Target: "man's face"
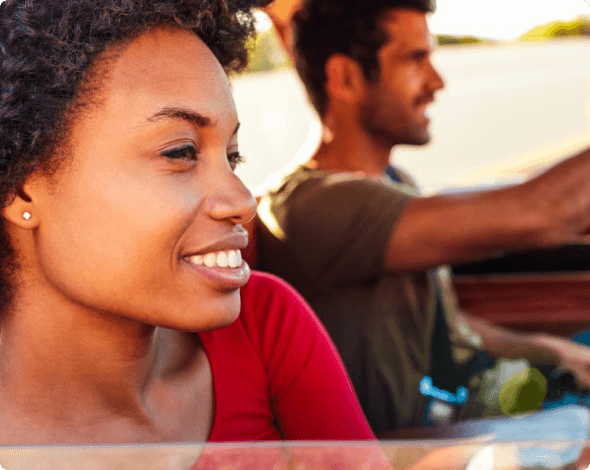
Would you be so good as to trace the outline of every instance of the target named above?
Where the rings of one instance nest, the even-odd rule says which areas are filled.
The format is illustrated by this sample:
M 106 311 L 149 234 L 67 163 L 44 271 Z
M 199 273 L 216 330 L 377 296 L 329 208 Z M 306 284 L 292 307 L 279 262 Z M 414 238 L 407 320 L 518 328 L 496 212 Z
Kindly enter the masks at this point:
M 395 9 L 384 16 L 381 25 L 388 34 L 390 39 L 378 52 L 380 71 L 379 77 L 368 83 L 368 91 L 359 111 L 361 125 L 370 136 L 382 145 L 391 146 L 400 144 L 419 145 L 426 144 L 430 139 L 428 128 L 429 120 L 425 113 L 427 105 L 434 101 L 434 93 L 443 87 L 444 83 L 430 62 L 430 55 L 432 51 L 432 39 L 427 26 L 425 13 L 410 9 Z

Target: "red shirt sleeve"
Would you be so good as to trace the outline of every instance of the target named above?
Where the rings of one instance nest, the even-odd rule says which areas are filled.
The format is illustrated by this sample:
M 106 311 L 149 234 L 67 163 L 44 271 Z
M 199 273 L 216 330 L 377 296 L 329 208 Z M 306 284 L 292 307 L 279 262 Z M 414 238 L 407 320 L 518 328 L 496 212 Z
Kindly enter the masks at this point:
M 302 297 L 290 286 L 272 275 L 256 273 L 249 283 L 248 294 L 242 297 L 242 320 L 255 346 L 259 348 L 259 352 L 268 375 L 270 397 L 281 432 L 286 440 L 375 440 L 374 436 L 362 411 L 340 358 L 326 331 Z

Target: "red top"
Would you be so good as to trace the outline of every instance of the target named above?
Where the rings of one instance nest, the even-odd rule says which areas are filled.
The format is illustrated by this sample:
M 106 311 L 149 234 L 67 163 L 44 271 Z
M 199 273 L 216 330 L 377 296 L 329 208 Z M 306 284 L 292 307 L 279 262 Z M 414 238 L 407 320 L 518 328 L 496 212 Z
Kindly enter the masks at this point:
M 226 328 L 198 333 L 211 365 L 215 400 L 215 416 L 209 442 L 280 440 L 375 440 L 374 436 L 364 416 L 343 365 L 331 341 L 322 325 L 300 295 L 286 283 L 269 274 L 253 272 L 248 284 L 241 290 L 241 313 L 237 320 Z

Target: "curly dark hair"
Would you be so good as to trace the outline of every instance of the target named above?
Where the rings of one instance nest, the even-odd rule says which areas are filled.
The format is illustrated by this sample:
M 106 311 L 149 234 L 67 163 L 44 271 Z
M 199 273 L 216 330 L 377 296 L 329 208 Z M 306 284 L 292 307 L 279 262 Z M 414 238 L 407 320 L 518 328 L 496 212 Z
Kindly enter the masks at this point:
M 436 6 L 434 0 L 304 0 L 302 7 L 295 15 L 293 20 L 295 33 L 295 64 L 308 92 L 311 101 L 321 117 L 326 113 L 327 99 L 325 91 L 325 64 L 331 55 L 339 53 L 349 56 L 359 63 L 366 78 L 370 80 L 376 79 L 379 74 L 379 66 L 377 56 L 378 51 L 389 39 L 387 34 L 380 25 L 383 15 L 393 8 L 408 8 L 424 12 L 433 12 Z
M 67 139 L 68 122 L 83 101 L 88 104 L 93 85 L 87 86 L 93 79 L 93 64 L 107 48 L 127 43 L 145 31 L 160 26 L 171 26 L 192 31 L 204 41 L 227 72 L 240 70 L 245 67 L 247 59 L 246 42 L 254 30 L 250 7 L 267 5 L 272 0 L 6 0 L 0 6 L 0 204 L 4 208 L 20 190 L 29 175 L 36 171 L 51 173 L 59 164 L 57 151 Z M 17 261 L 6 232 L 6 220 L 0 216 L 0 308 L 5 307 L 11 298 L 13 275 L 17 269 Z

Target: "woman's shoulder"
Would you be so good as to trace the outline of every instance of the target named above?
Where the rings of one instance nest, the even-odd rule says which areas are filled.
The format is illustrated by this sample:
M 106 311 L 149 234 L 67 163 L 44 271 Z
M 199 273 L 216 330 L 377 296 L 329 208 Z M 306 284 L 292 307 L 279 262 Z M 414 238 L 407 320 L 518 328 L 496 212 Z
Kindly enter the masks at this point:
M 315 342 L 318 336 L 324 336 L 323 328 L 309 305 L 293 287 L 283 280 L 271 274 L 253 271 L 248 284 L 242 289 L 241 296 L 242 303 L 240 316 L 238 320 L 246 331 L 251 341 L 259 345 L 263 351 L 269 351 L 281 344 L 286 344 L 284 339 L 295 340 L 298 347 L 303 347 L 311 341 Z
M 279 315 L 283 316 L 288 315 L 293 315 L 314 316 L 311 308 L 299 293 L 288 283 L 282 279 L 272 274 L 257 271 L 253 271 L 249 281 L 246 286 L 242 288 L 241 293 L 242 308 L 240 316 L 247 321 L 253 320 L 258 321 L 271 316 Z
M 275 296 L 282 299 L 294 297 L 301 299 L 300 295 L 297 292 L 291 285 L 282 279 L 272 274 L 253 270 L 248 282 L 241 290 L 241 297 L 244 299 L 249 299 L 253 297 L 264 296 Z

